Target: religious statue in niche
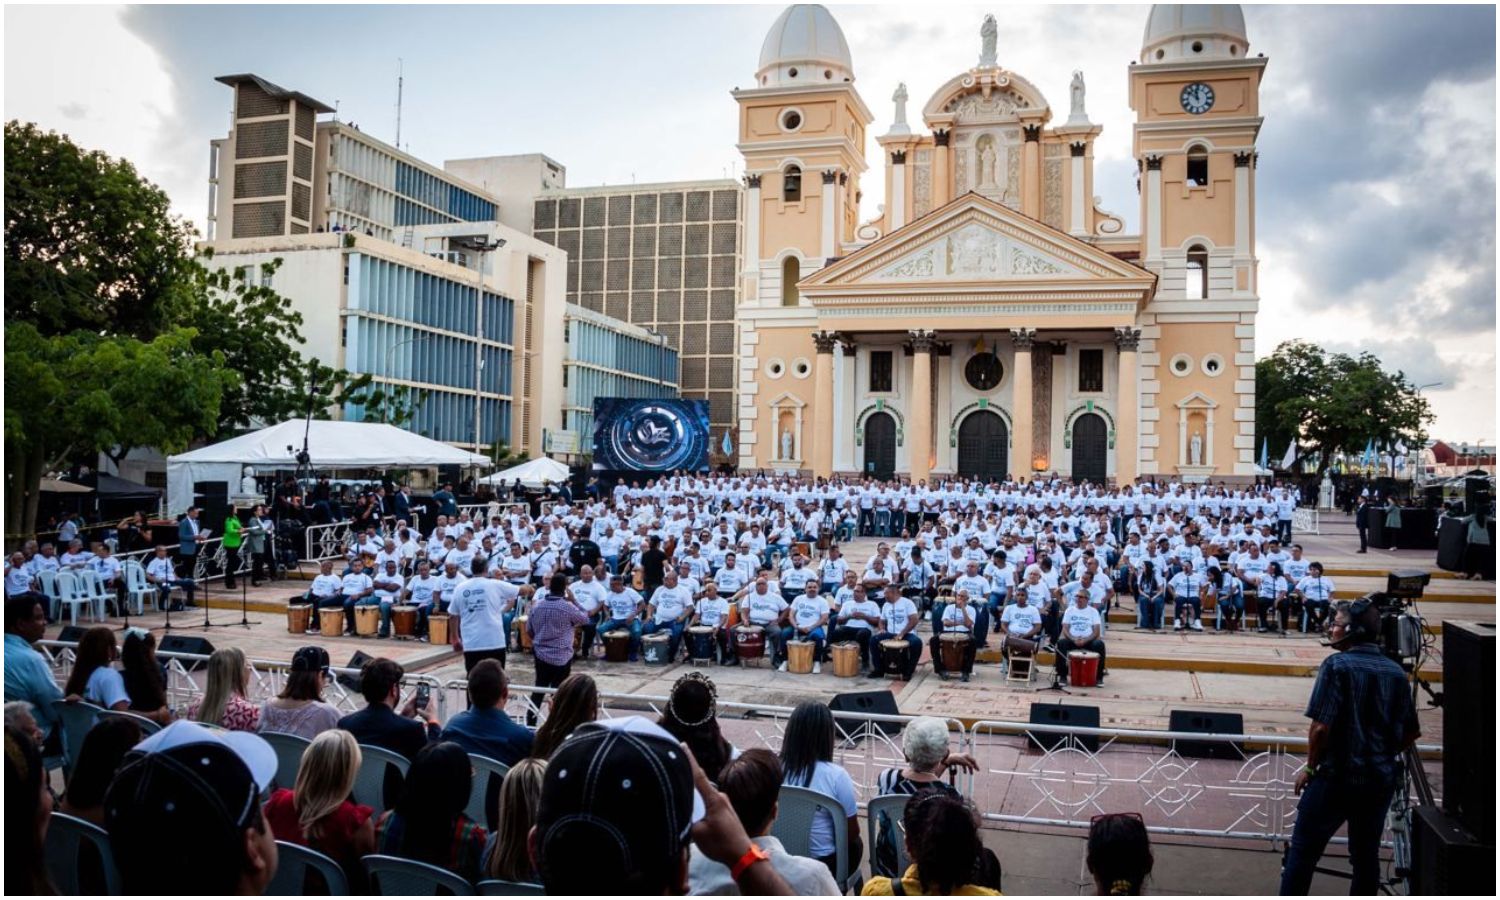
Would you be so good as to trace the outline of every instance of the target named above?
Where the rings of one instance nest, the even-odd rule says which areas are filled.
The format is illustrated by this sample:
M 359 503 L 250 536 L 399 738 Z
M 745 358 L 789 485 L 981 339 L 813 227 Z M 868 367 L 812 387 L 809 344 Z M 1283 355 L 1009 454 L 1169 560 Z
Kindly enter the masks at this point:
M 781 432 L 780 441 L 781 454 L 780 459 L 784 461 L 789 461 L 793 459 L 792 453 L 793 445 L 793 435 L 789 429 L 785 429 Z
M 1203 465 L 1203 438 L 1201 433 L 1195 431 L 1189 441 L 1189 457 L 1190 465 L 1197 467 Z
M 980 139 L 977 146 L 979 158 L 979 188 L 995 188 L 997 184 L 997 174 L 996 174 L 998 155 L 994 147 L 994 142 L 992 136 L 986 135 Z

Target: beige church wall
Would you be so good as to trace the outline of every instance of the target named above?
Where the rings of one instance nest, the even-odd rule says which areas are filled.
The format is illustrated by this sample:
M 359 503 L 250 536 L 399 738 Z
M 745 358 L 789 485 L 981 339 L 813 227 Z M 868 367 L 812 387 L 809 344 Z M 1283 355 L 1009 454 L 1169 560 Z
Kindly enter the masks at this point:
M 1159 72 L 1137 77 L 1132 108 L 1142 111 L 1145 117 L 1155 121 L 1198 120 L 1227 117 L 1259 117 L 1258 94 L 1259 68 L 1219 73 L 1201 70 Z M 1181 104 L 1181 88 L 1188 80 L 1206 83 L 1214 92 L 1214 107 L 1203 115 L 1195 116 L 1183 110 Z
M 1179 403 L 1198 392 L 1215 402 L 1212 459 L 1215 466 L 1213 479 L 1234 475 L 1241 449 L 1254 445 L 1253 406 L 1243 410 L 1239 405 L 1240 391 L 1253 395 L 1253 368 L 1249 381 L 1237 377 L 1242 371 L 1235 365 L 1239 344 L 1234 323 L 1162 323 L 1155 351 L 1159 360 L 1156 370 L 1156 406 L 1159 410 L 1156 431 L 1159 442 L 1155 455 L 1159 471 L 1164 477 L 1175 474 L 1179 461 Z M 1186 374 L 1178 375 L 1173 368 L 1174 360 L 1180 355 L 1191 363 Z M 1204 370 L 1211 357 L 1218 360 L 1218 375 L 1210 375 Z M 1204 459 L 1210 458 L 1205 446 Z
M 792 97 L 784 97 L 763 105 L 748 106 L 745 110 L 744 132 L 746 140 L 769 139 L 790 139 L 825 136 L 831 133 L 840 133 L 846 131 L 838 113 L 838 104 L 832 99 L 817 100 Z M 803 120 L 800 128 L 790 132 L 783 129 L 780 122 L 783 110 L 796 109 L 802 114 Z
M 802 176 L 802 193 L 800 201 L 788 202 L 782 200 L 782 174 L 763 177 L 760 216 L 765 235 L 760 249 L 763 259 L 780 259 L 787 249 L 796 249 L 803 257 L 820 258 L 823 191 L 830 189 L 838 190 L 838 185 L 824 185 L 819 171 L 804 168 Z M 803 278 L 809 273 L 804 266 Z
M 788 395 L 802 405 L 800 435 L 794 430 L 794 440 L 803 469 L 809 468 L 814 428 L 815 406 L 814 385 L 815 348 L 811 337 L 812 329 L 804 326 L 777 327 L 761 324 L 756 330 L 757 340 L 754 357 L 742 357 L 741 368 L 754 367 L 754 442 L 741 447 L 741 460 L 749 449 L 756 468 L 771 468 L 777 461 L 779 442 L 778 421 L 784 414 L 795 420 L 794 403 L 788 404 L 782 399 Z M 740 415 L 742 425 L 747 417 L 743 408 Z M 742 378 L 742 388 L 749 382 Z

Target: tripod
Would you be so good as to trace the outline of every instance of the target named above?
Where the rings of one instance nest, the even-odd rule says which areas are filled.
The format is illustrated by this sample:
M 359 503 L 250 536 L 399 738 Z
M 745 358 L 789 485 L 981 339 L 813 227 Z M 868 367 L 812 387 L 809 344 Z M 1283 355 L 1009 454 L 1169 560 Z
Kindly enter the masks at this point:
M 1071 696 L 1073 692 L 1062 686 L 1060 672 L 1054 665 L 1050 677 L 1050 683 L 1047 687 L 1036 690 L 1036 693 L 1051 692 L 1055 692 Z M 1059 653 L 1054 644 L 1051 649 L 1055 656 Z M 1035 655 L 1033 655 L 1033 665 L 1035 665 Z

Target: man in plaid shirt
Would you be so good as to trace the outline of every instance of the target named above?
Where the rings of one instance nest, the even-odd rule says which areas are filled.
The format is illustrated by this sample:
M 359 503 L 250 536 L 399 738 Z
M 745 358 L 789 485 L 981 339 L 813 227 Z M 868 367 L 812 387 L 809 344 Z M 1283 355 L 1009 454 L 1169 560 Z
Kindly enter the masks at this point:
M 571 673 L 571 664 L 574 654 L 574 635 L 577 627 L 587 624 L 588 617 L 575 602 L 567 598 L 567 576 L 555 573 L 550 580 L 547 594 L 531 608 L 526 626 L 532 635 L 536 678 L 535 684 L 539 687 L 558 687 Z M 535 708 L 539 708 L 544 695 L 539 692 L 532 695 L 533 710 L 528 712 L 528 725 L 535 722 Z

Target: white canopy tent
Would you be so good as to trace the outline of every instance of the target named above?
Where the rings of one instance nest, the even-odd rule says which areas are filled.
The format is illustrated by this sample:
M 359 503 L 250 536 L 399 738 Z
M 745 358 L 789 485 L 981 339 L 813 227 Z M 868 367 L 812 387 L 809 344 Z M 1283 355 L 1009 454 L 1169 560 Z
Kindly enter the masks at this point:
M 307 446 L 312 469 L 374 469 L 450 465 L 490 467 L 493 463 L 486 457 L 382 423 L 316 420 L 291 420 L 215 444 L 168 458 L 168 513 L 176 516 L 192 504 L 195 481 L 225 481 L 231 494 L 238 493 L 245 466 L 260 470 L 297 468 L 296 454 L 301 450 L 307 428 Z
M 567 481 L 570 476 L 570 471 L 567 465 L 552 459 L 544 457 L 526 462 L 481 479 L 481 483 L 493 485 L 509 485 L 518 479 L 523 486 L 540 489 L 546 482 L 557 484 Z

